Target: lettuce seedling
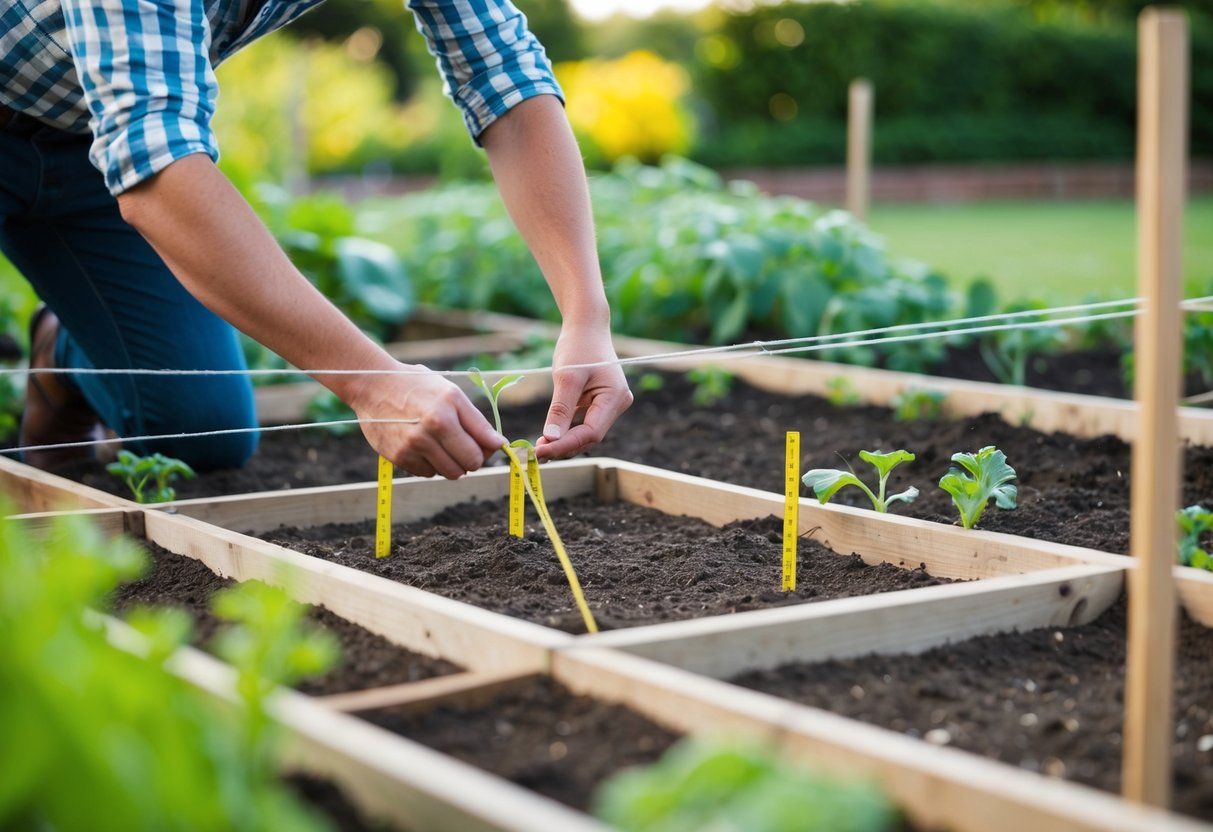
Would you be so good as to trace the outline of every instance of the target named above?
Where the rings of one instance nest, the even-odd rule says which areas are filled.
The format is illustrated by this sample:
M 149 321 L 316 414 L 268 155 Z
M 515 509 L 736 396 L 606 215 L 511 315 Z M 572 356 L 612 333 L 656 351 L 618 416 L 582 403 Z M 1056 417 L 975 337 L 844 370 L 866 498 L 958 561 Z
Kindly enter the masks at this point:
M 895 421 L 905 421 L 936 420 L 942 418 L 942 407 L 947 395 L 942 391 L 911 387 L 893 396 L 890 400 L 890 405 L 893 410 L 893 417 Z
M 176 498 L 176 490 L 169 484 L 179 476 L 189 479 L 195 476 L 194 470 L 184 461 L 156 453 L 149 456 L 140 456 L 126 449 L 118 451 L 117 460 L 106 465 L 106 471 L 122 480 L 130 490 L 137 503 L 156 503 L 172 501 Z
M 861 399 L 850 380 L 845 376 L 840 375 L 831 377 L 826 381 L 827 399 L 832 405 L 838 408 L 844 408 L 858 405 Z
M 692 395 L 692 402 L 696 407 L 705 408 L 713 406 L 728 396 L 735 380 L 735 375 L 731 372 L 721 368 L 709 366 L 692 370 L 686 374 L 686 378 L 694 384 Z
M 471 382 L 484 392 L 489 401 L 497 432 L 503 435 L 498 401 L 499 397 L 504 390 L 522 380 L 523 376 L 519 374 L 504 376 L 490 386 L 477 368 L 469 368 L 468 375 Z
M 869 497 L 876 511 L 884 513 L 890 503 L 901 501 L 910 503 L 920 495 L 918 489 L 912 486 L 902 492 L 886 497 L 887 481 L 892 470 L 902 463 L 915 460 L 915 454 L 902 450 L 886 453 L 860 450 L 859 457 L 874 466 L 879 476 L 878 493 L 873 493 L 853 472 L 834 469 L 811 469 L 802 478 L 803 483 L 812 489 L 820 502 L 825 505 L 842 488 L 849 485 L 857 486 Z
M 1182 537 L 1178 543 L 1178 560 L 1183 565 L 1213 572 L 1213 557 L 1201 545 L 1201 537 L 1207 533 L 1213 531 L 1213 512 L 1199 505 L 1193 505 L 1177 512 L 1176 517 Z
M 1017 487 L 1009 482 L 1017 476 L 1015 470 L 1007 464 L 1005 454 L 993 446 L 986 446 L 975 454 L 961 453 L 952 454 L 951 461 L 961 467 L 952 467 L 938 485 L 950 495 L 959 512 L 963 528 L 972 529 L 980 519 L 991 497 L 995 499 L 997 506 L 1002 509 L 1012 509 L 1016 507 Z

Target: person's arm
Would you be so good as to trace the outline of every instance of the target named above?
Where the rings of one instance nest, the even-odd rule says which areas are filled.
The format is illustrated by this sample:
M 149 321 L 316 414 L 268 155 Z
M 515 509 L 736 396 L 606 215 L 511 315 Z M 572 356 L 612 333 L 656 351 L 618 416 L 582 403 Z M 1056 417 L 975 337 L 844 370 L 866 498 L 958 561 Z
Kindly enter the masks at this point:
M 610 331 L 610 313 L 601 278 L 587 184 L 581 156 L 559 99 L 547 95 L 526 99 L 497 120 L 480 136 L 508 211 L 540 265 L 564 319 L 555 354 L 555 390 L 538 452 L 544 458 L 568 457 L 592 448 L 633 400 L 621 368 L 616 364 L 592 368 L 577 368 L 570 365 L 615 361 Z M 585 410 L 581 425 L 571 425 L 578 410 Z
M 117 197 L 125 219 L 147 239 L 186 288 L 207 307 L 296 366 L 309 370 L 408 370 L 367 337 L 298 272 L 247 203 L 205 154 L 195 154 L 176 161 L 156 175 Z M 363 431 L 372 446 L 393 463 L 416 475 L 454 478 L 479 467 L 505 441 L 455 385 L 440 376 L 427 372 L 416 375 L 317 375 L 317 379 L 355 410 L 360 419 L 419 419 L 417 424 L 363 424 Z

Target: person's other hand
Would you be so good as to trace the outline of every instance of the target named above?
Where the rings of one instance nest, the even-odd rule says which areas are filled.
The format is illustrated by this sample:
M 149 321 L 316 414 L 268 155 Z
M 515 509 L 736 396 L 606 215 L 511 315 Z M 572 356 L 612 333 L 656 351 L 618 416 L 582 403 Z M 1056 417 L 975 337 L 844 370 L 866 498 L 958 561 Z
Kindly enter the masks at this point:
M 554 352 L 554 393 L 542 436 L 536 442 L 536 456 L 542 460 L 567 458 L 588 451 L 601 441 L 619 416 L 632 404 L 633 398 L 621 367 L 617 364 L 586 368 L 574 365 L 616 361 L 616 356 L 608 329 L 596 327 L 572 327 L 566 324 L 562 330 Z
M 373 375 L 361 386 L 359 400 L 351 404 L 360 419 L 417 419 L 414 424 L 363 423 L 362 428 L 364 435 L 373 448 L 396 466 L 416 476 L 429 477 L 437 474 L 449 479 L 455 479 L 468 472 L 478 470 L 506 441 L 454 383 L 420 365 L 401 365 L 402 368 L 424 371 L 420 374 Z

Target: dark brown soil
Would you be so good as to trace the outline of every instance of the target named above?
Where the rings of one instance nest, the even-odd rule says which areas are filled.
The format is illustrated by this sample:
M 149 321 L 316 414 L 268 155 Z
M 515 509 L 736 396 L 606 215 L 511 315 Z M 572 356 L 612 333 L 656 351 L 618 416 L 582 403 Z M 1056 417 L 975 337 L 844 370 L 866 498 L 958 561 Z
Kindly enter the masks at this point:
M 574 694 L 544 676 L 519 689 L 502 693 L 486 706 L 444 706 L 420 715 L 401 714 L 388 709 L 361 714 L 376 724 L 580 810 L 588 811 L 594 789 L 612 774 L 628 766 L 654 762 L 679 736 L 629 709 Z
M 858 451 L 906 449 L 917 454 L 917 460 L 894 471 L 889 487 L 899 491 L 913 484 L 922 494 L 915 504 L 895 504 L 893 512 L 945 523 L 957 522 L 951 499 L 937 485 L 955 451 L 972 452 L 992 443 L 1002 449 L 1019 476 L 1019 507 L 1012 512 L 990 508 L 981 520 L 981 528 L 1120 553 L 1128 549 L 1130 447 L 1115 437 L 1084 439 L 1009 425 L 995 414 L 954 421 L 898 422 L 887 407 L 837 407 L 819 396 L 777 396 L 737 381 L 728 396 L 708 408 L 692 404 L 692 385 L 680 376 L 666 376 L 662 390 L 637 393 L 637 400 L 594 453 L 777 492 L 782 492 L 784 434 L 789 430 L 801 431 L 802 451 L 801 470 L 854 466 L 860 477 L 872 482 L 872 472 L 858 457 Z M 314 431 L 265 433 L 260 449 L 246 469 L 212 473 L 178 485 L 182 498 L 374 480 L 377 460 L 359 434 L 340 438 Z M 1183 505 L 1213 500 L 1213 448 L 1195 447 L 1185 451 Z M 535 437 L 541 431 L 547 403 L 505 409 L 502 417 L 508 436 Z M 118 485 L 94 465 L 74 472 L 88 484 L 118 492 Z M 865 505 L 867 499 L 850 487 L 834 498 L 842 504 Z
M 312 695 L 325 695 L 397 684 L 458 672 L 460 668 L 446 661 L 407 650 L 368 630 L 337 616 L 325 607 L 309 607 L 308 621 L 336 635 L 341 647 L 342 663 L 320 679 L 306 680 L 295 686 L 302 692 Z M 219 577 L 200 561 L 153 547 L 152 570 L 143 578 L 119 587 L 115 593 L 113 603 L 116 610 L 122 612 L 137 605 L 172 606 L 184 609 L 194 620 L 193 643 L 205 647 L 224 623 L 209 608 L 213 592 L 236 583 L 231 579 Z
M 299 800 L 320 814 L 328 821 L 335 832 L 389 832 L 394 828 L 384 824 L 370 822 L 360 814 L 359 810 L 346 796 L 339 786 L 330 780 L 302 774 L 294 774 L 285 778 L 288 787 Z
M 693 518 L 675 517 L 628 503 L 601 505 L 589 496 L 552 502 L 551 513 L 599 626 L 605 630 L 945 583 L 919 568 L 904 569 L 888 564 L 869 566 L 856 555 L 841 557 L 811 541 L 800 541 L 796 592 L 781 592 L 781 520 L 777 518 L 738 522 L 721 529 Z M 272 542 L 487 609 L 575 633 L 586 630 L 554 551 L 536 518 L 529 516 L 524 539 L 507 536 L 505 502 L 477 502 L 458 505 L 422 521 L 394 526 L 391 557 L 375 559 L 373 522 L 278 530 L 262 535 Z
M 1109 791 L 1119 791 L 1126 635 L 1126 605 L 1123 600 L 1090 625 L 1065 629 L 1051 628 L 971 639 L 937 648 L 920 655 L 875 656 L 810 664 L 797 664 L 737 677 L 736 683 L 934 742 L 944 743 L 1048 775 L 1068 778 Z M 1186 619 L 1180 627 L 1175 694 L 1175 810 L 1213 821 L 1213 643 L 1206 628 Z

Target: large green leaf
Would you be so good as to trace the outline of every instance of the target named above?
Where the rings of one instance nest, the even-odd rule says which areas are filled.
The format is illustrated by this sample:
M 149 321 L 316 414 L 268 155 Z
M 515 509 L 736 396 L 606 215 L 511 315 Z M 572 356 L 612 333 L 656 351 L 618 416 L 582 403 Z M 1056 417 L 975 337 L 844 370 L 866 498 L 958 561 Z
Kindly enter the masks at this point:
M 349 237 L 339 240 L 336 247 L 338 271 L 343 285 L 350 296 L 363 304 L 368 312 L 378 320 L 390 323 L 400 323 L 411 311 L 414 304 L 413 288 L 400 259 L 390 247 L 364 238 Z
M 819 502 L 826 504 L 842 488 L 848 485 L 854 485 L 867 491 L 866 486 L 852 473 L 836 469 L 813 469 L 802 475 L 802 482 L 808 487 L 812 489 Z

